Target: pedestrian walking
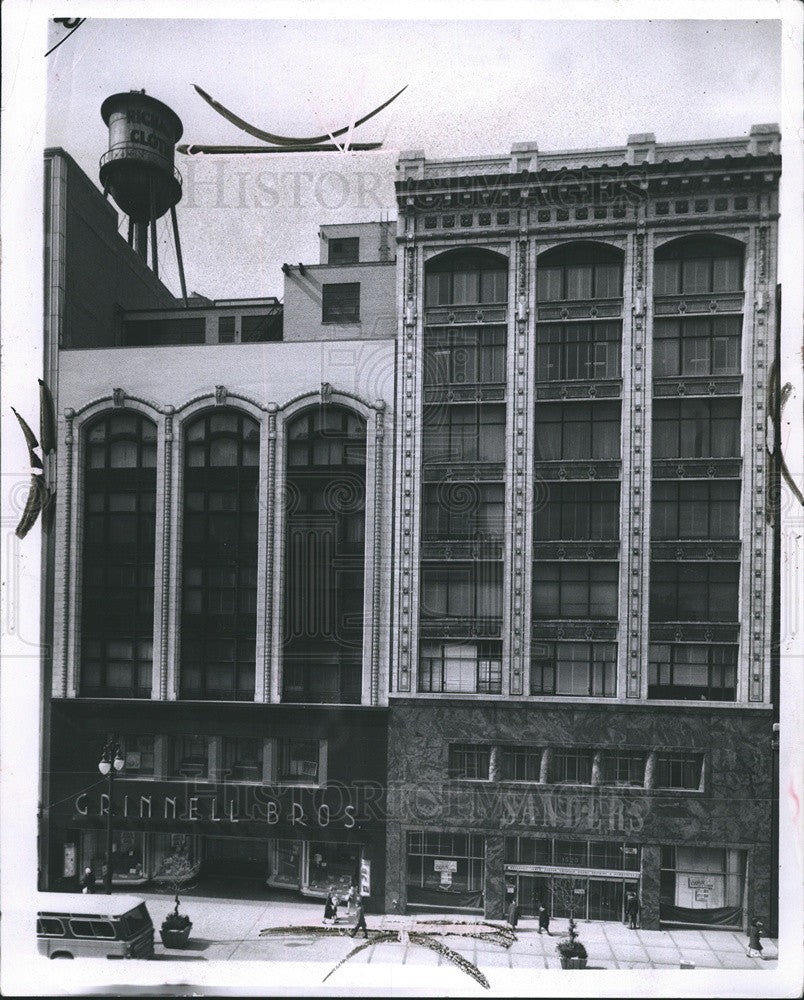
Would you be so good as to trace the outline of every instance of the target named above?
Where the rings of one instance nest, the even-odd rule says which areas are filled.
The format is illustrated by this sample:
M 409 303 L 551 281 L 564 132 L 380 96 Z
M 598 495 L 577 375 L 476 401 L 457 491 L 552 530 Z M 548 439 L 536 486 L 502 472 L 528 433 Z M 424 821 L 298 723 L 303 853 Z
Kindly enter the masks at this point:
M 356 884 L 352 883 L 350 886 L 347 899 L 347 911 L 350 916 L 354 915 L 358 893 Z
M 330 889 L 327 894 L 325 901 L 324 914 L 324 918 L 323 923 L 333 925 L 334 923 L 337 912 L 337 908 L 332 889 Z
M 626 915 L 629 921 L 628 925 L 630 929 L 636 929 L 638 924 L 639 912 L 639 899 L 636 893 L 630 891 L 627 896 L 626 905 Z
M 549 912 L 544 902 L 540 902 L 538 911 L 539 929 L 540 935 L 544 930 L 549 936 L 550 934 L 549 928 L 550 918 Z
M 95 879 L 91 867 L 86 867 L 80 883 L 82 893 L 94 893 Z
M 354 937 L 358 930 L 362 929 L 365 938 L 368 938 L 365 916 L 364 904 L 362 895 L 358 895 L 356 913 L 357 917 L 355 925 L 351 932 L 349 934 L 350 937 Z
M 749 940 L 746 954 L 750 957 L 762 957 L 762 945 L 760 939 L 762 935 L 763 923 L 755 919 L 749 927 L 748 934 Z
M 512 929 L 516 929 L 520 914 L 520 909 L 515 895 L 511 901 L 508 911 L 508 921 Z

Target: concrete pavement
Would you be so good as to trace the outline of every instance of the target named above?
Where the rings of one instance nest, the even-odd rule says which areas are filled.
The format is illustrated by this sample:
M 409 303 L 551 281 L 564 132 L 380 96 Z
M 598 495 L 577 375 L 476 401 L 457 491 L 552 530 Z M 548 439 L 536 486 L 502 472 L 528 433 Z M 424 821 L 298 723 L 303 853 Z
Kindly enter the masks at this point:
M 363 938 L 353 940 L 347 937 L 354 920 L 342 918 L 334 930 L 324 931 L 322 903 L 290 897 L 280 900 L 236 900 L 195 896 L 182 897 L 181 909 L 194 922 L 187 950 L 165 949 L 159 938 L 159 928 L 165 915 L 172 909 L 172 899 L 164 894 L 144 893 L 155 927 L 157 960 L 320 962 L 332 968 Z M 763 959 L 746 956 L 747 936 L 733 931 L 681 929 L 653 930 L 630 930 L 620 922 L 578 922 L 579 938 L 588 950 L 588 969 L 633 970 L 694 968 L 720 970 L 775 969 L 778 957 L 776 941 L 763 938 Z M 552 919 L 550 935 L 539 934 L 536 920 L 524 919 L 516 929 L 516 940 L 508 950 L 498 943 L 451 933 L 440 940 L 485 971 L 501 967 L 515 969 L 560 969 L 556 946 L 567 931 L 567 920 Z M 434 966 L 446 963 L 439 954 L 405 940 L 372 944 L 349 961 L 356 963 L 383 962 Z M 367 915 L 368 930 L 399 930 L 415 922 L 416 930 L 439 929 L 428 922 L 448 919 L 444 913 L 419 913 L 408 917 Z M 482 920 L 466 915 L 457 915 L 449 920 L 469 932 Z M 260 938 L 263 928 L 285 928 L 283 932 Z

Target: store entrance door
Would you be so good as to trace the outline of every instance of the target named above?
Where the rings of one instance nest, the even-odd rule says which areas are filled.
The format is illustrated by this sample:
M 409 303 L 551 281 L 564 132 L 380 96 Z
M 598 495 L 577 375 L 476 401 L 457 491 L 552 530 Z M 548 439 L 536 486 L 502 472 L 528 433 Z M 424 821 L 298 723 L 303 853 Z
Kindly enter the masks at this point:
M 264 841 L 233 838 L 215 838 L 205 837 L 203 875 L 211 877 L 243 877 L 264 879 L 268 868 L 268 844 Z

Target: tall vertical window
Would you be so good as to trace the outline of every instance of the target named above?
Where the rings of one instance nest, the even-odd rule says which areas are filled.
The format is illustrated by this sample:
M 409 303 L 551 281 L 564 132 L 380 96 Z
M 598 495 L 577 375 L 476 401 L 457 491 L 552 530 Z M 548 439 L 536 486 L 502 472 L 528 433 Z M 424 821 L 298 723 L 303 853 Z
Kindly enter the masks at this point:
M 360 416 L 337 405 L 329 404 L 307 410 L 290 422 L 287 429 L 287 487 L 286 572 L 284 588 L 284 637 L 282 697 L 284 701 L 318 703 L 357 703 L 361 702 L 363 631 L 366 423 Z
M 650 591 L 650 617 L 652 622 L 738 622 L 738 593 L 739 567 L 737 563 L 714 562 L 710 563 L 688 562 L 675 563 L 654 561 L 651 566 Z
M 193 420 L 184 431 L 184 520 L 182 562 L 182 625 L 180 691 L 183 698 L 234 700 L 253 700 L 255 688 L 258 490 L 259 471 L 259 426 L 254 419 L 234 409 L 218 407 Z
M 654 403 L 653 424 L 653 458 L 687 458 L 740 457 L 740 400 L 731 398 L 707 399 L 694 399 L 659 399 Z
M 736 539 L 739 535 L 739 510 L 740 480 L 724 480 L 694 481 L 682 480 L 678 481 L 657 481 L 653 483 L 651 530 L 652 537 L 657 540 L 672 539 Z
M 105 413 L 91 423 L 85 433 L 84 489 L 85 493 L 82 594 L 80 693 L 87 696 L 150 698 L 152 686 L 156 461 L 156 425 L 134 411 L 118 410 Z

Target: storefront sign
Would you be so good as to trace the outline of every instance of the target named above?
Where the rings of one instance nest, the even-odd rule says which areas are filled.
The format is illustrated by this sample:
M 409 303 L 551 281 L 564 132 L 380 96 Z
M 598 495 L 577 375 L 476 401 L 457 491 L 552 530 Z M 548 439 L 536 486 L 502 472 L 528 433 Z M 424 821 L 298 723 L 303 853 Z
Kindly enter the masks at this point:
M 507 874 L 544 874 L 621 879 L 637 880 L 640 874 L 633 870 L 615 870 L 591 868 L 552 866 L 544 865 L 508 864 L 504 867 Z
M 457 860 L 450 860 L 434 859 L 434 871 L 444 873 L 446 872 L 457 873 Z
M 257 794 L 263 789 L 258 787 L 250 798 L 244 795 L 227 799 L 217 795 L 215 791 L 205 792 L 199 789 L 193 794 L 157 795 L 122 794 L 119 799 L 115 795 L 115 811 L 124 818 L 171 820 L 187 822 L 203 821 L 236 823 L 249 820 L 263 821 L 272 827 L 281 821 L 294 827 L 307 828 L 337 828 L 348 830 L 356 826 L 356 808 L 349 803 L 337 809 L 325 802 L 308 801 L 303 803 L 287 796 L 282 799 Z M 107 816 L 109 809 L 109 796 L 103 792 L 97 800 L 82 792 L 74 801 L 75 813 L 81 816 Z
M 710 890 L 714 888 L 714 877 L 707 875 L 688 876 L 688 887 L 691 889 L 703 889 Z
M 360 893 L 364 896 L 370 896 L 371 892 L 371 879 L 370 875 L 371 867 L 371 861 L 363 858 L 360 863 Z
M 695 902 L 709 902 L 710 898 L 710 889 L 706 888 L 707 889 L 698 889 L 694 890 L 694 898 Z
M 402 817 L 410 825 L 428 825 L 441 822 L 468 826 L 493 823 L 504 830 L 516 828 L 565 829 L 578 833 L 617 834 L 630 837 L 642 830 L 651 806 L 649 801 L 641 794 L 623 794 L 607 788 L 602 794 L 549 788 L 529 789 L 449 785 L 412 782 L 389 789 L 389 813 Z
M 440 885 L 446 888 L 451 887 L 453 880 L 451 872 L 447 871 L 441 871 L 440 880 Z
M 75 843 L 64 843 L 63 866 L 63 873 L 66 878 L 74 877 L 77 873 L 77 851 Z

